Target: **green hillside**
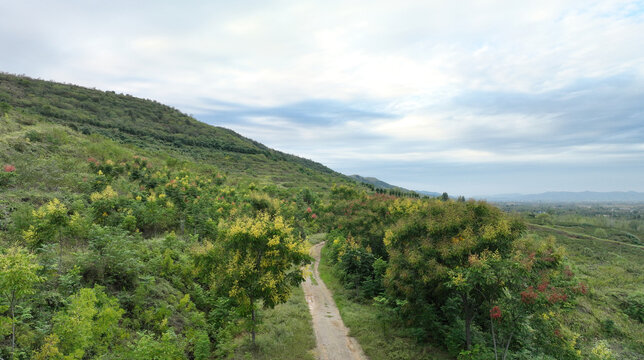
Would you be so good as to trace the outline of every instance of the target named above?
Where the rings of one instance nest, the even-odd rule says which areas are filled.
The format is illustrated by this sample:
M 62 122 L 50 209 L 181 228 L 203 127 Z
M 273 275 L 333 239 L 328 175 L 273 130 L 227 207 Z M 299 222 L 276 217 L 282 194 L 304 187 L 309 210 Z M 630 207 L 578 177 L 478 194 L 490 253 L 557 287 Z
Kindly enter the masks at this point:
M 326 238 L 322 268 L 345 321 L 370 358 L 375 359 L 641 359 L 643 348 L 642 245 L 642 218 L 638 209 L 628 208 L 618 218 L 614 210 L 582 217 L 578 208 L 554 218 L 541 209 L 514 216 L 484 202 L 420 197 L 404 192 L 386 192 L 359 184 L 314 162 L 274 151 L 225 129 L 209 126 L 154 101 L 4 74 L 0 80 L 0 358 L 29 359 L 312 359 L 315 339 L 302 292 L 298 287 L 308 261 L 306 237 Z
M 71 85 L 33 79 L 26 77 L 0 73 L 0 101 L 13 109 L 15 118 L 24 123 L 49 122 L 64 125 L 83 134 L 99 134 L 123 144 L 133 145 L 152 152 L 214 164 L 222 171 L 233 176 L 254 176 L 256 182 L 277 184 L 289 187 L 305 184 L 327 188 L 334 182 L 347 182 L 348 178 L 316 162 L 274 150 L 227 129 L 202 123 L 176 109 L 159 103 L 109 91 L 102 91 Z

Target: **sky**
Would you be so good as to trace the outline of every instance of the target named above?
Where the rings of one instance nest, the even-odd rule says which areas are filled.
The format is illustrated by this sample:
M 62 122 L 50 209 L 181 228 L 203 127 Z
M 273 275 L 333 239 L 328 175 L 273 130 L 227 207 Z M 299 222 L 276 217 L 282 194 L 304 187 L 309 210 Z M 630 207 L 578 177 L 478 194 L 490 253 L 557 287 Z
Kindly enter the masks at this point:
M 536 3 L 512 0 L 486 1 L 244 1 L 60 1 L 0 0 L 0 71 L 125 93 L 170 104 L 202 121 L 229 128 L 278 150 L 312 159 L 342 173 L 374 177 L 407 188 L 468 196 L 553 191 L 644 191 L 644 1 L 543 0 Z

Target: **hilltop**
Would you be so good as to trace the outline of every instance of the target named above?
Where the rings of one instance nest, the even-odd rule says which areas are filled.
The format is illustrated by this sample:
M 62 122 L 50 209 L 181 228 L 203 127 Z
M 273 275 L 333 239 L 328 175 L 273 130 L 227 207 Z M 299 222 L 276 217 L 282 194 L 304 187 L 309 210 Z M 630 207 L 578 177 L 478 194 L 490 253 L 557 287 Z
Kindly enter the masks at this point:
M 26 124 L 34 124 L 38 122 L 48 122 L 63 125 L 85 135 L 101 135 L 120 143 L 139 147 L 155 153 L 163 153 L 174 157 L 214 164 L 222 171 L 232 176 L 253 176 L 256 182 L 291 187 L 307 184 L 308 186 L 328 188 L 330 184 L 349 181 L 347 177 L 313 161 L 271 149 L 253 140 L 244 137 L 231 130 L 203 123 L 169 106 L 156 102 L 110 91 L 103 91 L 65 84 L 0 73 L 0 101 L 13 109 L 18 120 Z

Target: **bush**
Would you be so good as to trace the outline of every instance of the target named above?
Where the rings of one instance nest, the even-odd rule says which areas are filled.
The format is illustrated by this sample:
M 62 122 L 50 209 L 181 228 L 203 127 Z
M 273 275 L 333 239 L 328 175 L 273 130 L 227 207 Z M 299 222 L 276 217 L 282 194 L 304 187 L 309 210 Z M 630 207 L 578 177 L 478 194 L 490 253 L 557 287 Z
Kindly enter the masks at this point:
M 464 350 L 460 352 L 457 358 L 459 360 L 486 360 L 494 358 L 494 354 L 493 350 L 487 347 L 481 346 L 477 344 L 470 350 Z
M 627 298 L 624 304 L 624 312 L 632 318 L 644 324 L 644 293 L 640 292 L 635 292 L 637 293 L 630 294 Z

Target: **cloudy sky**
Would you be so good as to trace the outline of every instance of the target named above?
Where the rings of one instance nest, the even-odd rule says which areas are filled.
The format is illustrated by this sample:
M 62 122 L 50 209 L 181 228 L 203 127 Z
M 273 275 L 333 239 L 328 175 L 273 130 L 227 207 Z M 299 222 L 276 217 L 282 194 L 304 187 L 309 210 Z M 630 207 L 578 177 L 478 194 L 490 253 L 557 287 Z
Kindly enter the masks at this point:
M 241 1 L 60 1 L 0 0 L 0 71 L 127 93 L 168 103 L 208 123 L 227 127 L 276 149 L 313 159 L 346 174 L 373 176 L 407 188 L 470 195 L 558 190 L 644 191 L 644 1 L 543 0 L 538 2 L 506 1 Z

